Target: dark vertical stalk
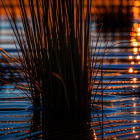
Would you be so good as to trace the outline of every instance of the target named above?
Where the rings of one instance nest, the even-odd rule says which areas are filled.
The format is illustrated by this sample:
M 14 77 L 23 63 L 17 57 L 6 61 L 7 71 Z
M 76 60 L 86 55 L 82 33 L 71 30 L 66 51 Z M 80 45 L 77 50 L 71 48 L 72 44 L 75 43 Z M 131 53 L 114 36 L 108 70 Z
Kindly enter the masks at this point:
M 101 84 L 102 96 L 102 140 L 103 140 L 103 60 L 102 58 L 101 69 Z
M 23 65 L 23 70 L 20 68 L 24 76 L 27 80 L 28 86 L 30 90 L 34 106 L 40 106 L 40 96 L 42 99 L 42 105 L 47 107 L 48 109 L 65 110 L 86 110 L 90 104 L 90 92 L 88 92 L 88 75 L 87 71 L 88 59 L 87 48 L 89 44 L 89 27 L 90 17 L 91 1 L 87 0 L 87 7 L 85 10 L 86 2 L 83 0 L 76 0 L 76 5 L 74 0 L 66 0 L 68 1 L 61 0 L 55 1 L 57 0 L 28 0 L 28 2 L 30 13 L 27 12 L 26 5 L 24 0 L 19 0 L 20 6 L 21 21 L 23 28 L 18 31 L 18 26 L 11 14 L 9 9 L 5 5 L 5 1 L 3 4 L 7 16 L 13 31 L 16 38 L 15 45 L 19 46 L 22 52 L 23 62 L 19 62 Z M 28 13 L 30 17 L 28 20 Z M 75 23 L 77 28 L 75 30 Z M 2 2 L 5 0 L 1 0 Z

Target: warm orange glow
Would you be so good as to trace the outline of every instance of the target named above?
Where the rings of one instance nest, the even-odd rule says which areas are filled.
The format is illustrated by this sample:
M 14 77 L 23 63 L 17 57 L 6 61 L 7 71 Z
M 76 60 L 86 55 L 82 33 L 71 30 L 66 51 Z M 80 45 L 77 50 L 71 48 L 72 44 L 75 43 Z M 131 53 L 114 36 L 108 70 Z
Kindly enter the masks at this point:
M 132 31 L 137 31 L 137 28 L 133 27 L 132 26 Z M 135 41 L 136 41 L 136 40 L 135 39 Z
M 137 122 L 137 120 L 134 120 L 134 122 Z
M 140 33 L 137 33 L 137 36 L 140 36 Z
M 131 40 L 132 42 L 136 41 L 136 39 L 132 38 Z
M 137 71 L 134 71 L 134 73 L 137 73 Z
M 138 135 L 136 135 L 136 138 L 138 138 Z
M 137 59 L 140 59 L 140 56 L 137 56 Z
M 134 13 L 134 14 L 139 12 L 139 9 L 137 7 L 133 7 L 132 9 Z
M 138 46 L 138 42 L 132 42 L 133 47 L 134 46 Z M 138 34 L 137 33 L 137 35 L 138 35 Z
M 132 73 L 133 71 L 133 69 L 131 68 L 129 68 L 129 72 Z
M 134 54 L 137 54 L 137 52 L 134 52 Z
M 138 29 L 137 27 L 137 31 L 140 32 L 140 26 Z
M 134 4 L 134 6 L 140 6 L 139 1 L 135 1 Z
M 140 64 L 140 61 L 138 61 L 138 64 Z
M 138 20 L 139 16 L 139 6 L 138 8 L 139 2 L 137 1 L 134 2 L 134 7 L 132 7 L 133 15 L 134 19 Z
M 138 52 L 138 48 L 133 48 L 134 55 L 135 54 L 139 53 Z
M 137 114 L 137 112 L 134 112 L 134 114 Z
M 133 133 L 135 133 L 135 130 L 133 130 Z
M 132 98 L 132 100 L 135 100 L 135 98 Z
M 133 65 L 136 63 L 133 61 L 130 63 Z
M 129 59 L 132 59 L 133 57 L 134 56 L 129 56 Z
M 133 81 L 136 81 L 138 79 L 134 78 L 133 77 Z
M 138 28 L 138 23 L 134 23 L 133 26 L 136 28 Z
M 130 36 L 137 36 L 137 34 L 133 32 L 132 33 L 131 31 Z
M 137 86 L 132 86 L 134 88 Z

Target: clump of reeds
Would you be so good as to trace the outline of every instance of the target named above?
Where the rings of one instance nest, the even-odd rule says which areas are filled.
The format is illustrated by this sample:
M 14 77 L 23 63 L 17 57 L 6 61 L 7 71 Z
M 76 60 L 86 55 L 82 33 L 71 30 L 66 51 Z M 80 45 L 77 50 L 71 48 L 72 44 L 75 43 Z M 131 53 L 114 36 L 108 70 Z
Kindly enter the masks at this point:
M 89 33 L 90 11 L 91 7 L 91 0 L 84 1 L 78 0 L 41 0 L 28 0 L 31 16 L 29 21 L 24 0 L 19 0 L 20 3 L 21 17 L 23 29 L 19 28 L 16 24 L 4 0 L 2 0 L 3 5 L 14 33 L 16 39 L 15 44 L 18 49 L 18 45 L 22 53 L 18 60 L 13 56 L 9 60 L 14 63 L 24 76 L 27 82 L 28 88 L 32 96 L 31 100 L 35 106 L 40 106 L 41 104 L 45 106 L 49 109 L 68 110 L 82 110 L 86 109 L 90 104 L 90 91 L 88 87 L 88 66 L 87 59 L 88 55 Z M 22 67 L 22 68 L 18 66 L 19 63 Z

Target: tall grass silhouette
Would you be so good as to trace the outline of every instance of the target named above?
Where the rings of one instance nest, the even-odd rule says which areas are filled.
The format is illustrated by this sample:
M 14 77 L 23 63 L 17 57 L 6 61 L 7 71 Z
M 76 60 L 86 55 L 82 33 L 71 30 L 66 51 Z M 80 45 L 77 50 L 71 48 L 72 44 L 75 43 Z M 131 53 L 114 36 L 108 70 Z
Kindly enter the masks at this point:
M 26 95 L 26 99 L 31 102 L 34 106 L 38 106 L 42 105 L 47 107 L 48 109 L 69 110 L 82 110 L 86 109 L 90 106 L 90 102 L 91 92 L 96 80 L 97 74 L 100 73 L 101 65 L 105 55 L 109 50 L 106 51 L 108 40 L 104 50 L 104 52 L 97 70 L 95 69 L 100 49 L 97 45 L 100 37 L 100 33 L 97 40 L 95 48 L 89 46 L 89 32 L 92 27 L 90 27 L 90 22 L 91 0 L 84 1 L 78 0 L 79 1 L 70 0 L 66 1 L 61 0 L 57 1 L 53 0 L 43 1 L 38 0 L 34 1 L 32 0 L 28 2 L 30 10 L 30 19 L 26 9 L 24 0 L 19 0 L 20 6 L 21 20 L 22 26 L 20 27 L 17 25 L 9 9 L 8 9 L 4 0 L 1 0 L 10 24 L 13 31 L 14 35 L 13 39 L 16 47 L 19 58 L 18 59 L 1 49 L 1 54 L 14 64 L 26 79 L 27 85 L 23 84 L 18 81 L 16 81 L 19 84 L 12 84 L 17 88 L 23 91 L 24 95 Z M 99 87 L 102 83 L 102 80 L 100 79 L 95 93 L 93 102 L 93 104 Z M 32 97 L 29 97 L 26 91 L 30 91 Z M 109 68 L 113 61 L 112 60 L 106 70 Z M 116 45 L 120 43 L 119 41 L 118 43 L 114 44 L 110 49 Z M 97 56 L 94 54 L 98 48 Z M 16 79 L 15 78 L 8 76 L 15 81 Z M 101 25 L 100 32 L 103 25 L 101 22 L 100 27 Z M 92 79 L 92 75 L 95 75 L 93 81 Z M 19 50 L 23 53 L 20 56 Z M 114 59 L 119 55 L 120 51 Z M 2 81 L 7 83 L 9 81 Z M 123 43 L 129 43 L 128 41 Z M 111 79 L 110 83 L 114 79 Z M 102 74 L 104 75 L 106 71 Z M 93 54 L 90 53 L 93 51 Z
M 14 40 L 17 51 L 19 46 L 22 53 L 22 57 L 18 51 L 19 59 L 17 59 L 1 49 L 2 55 L 6 57 L 17 67 L 24 76 L 26 80 L 27 84 L 27 89 L 30 91 L 32 98 L 26 97 L 32 102 L 34 106 L 38 106 L 42 105 L 47 107 L 49 109 L 81 110 L 85 109 L 89 106 L 90 102 L 90 94 L 87 81 L 88 77 L 88 65 L 87 60 L 88 55 L 89 31 L 90 14 L 91 4 L 91 0 L 88 0 L 85 8 L 85 1 L 77 1 L 71 0 L 65 1 L 61 0 L 57 1 L 53 0 L 45 1 L 47 0 L 39 1 L 40 0 L 32 1 L 34 0 L 28 1 L 31 15 L 29 20 L 27 13 L 24 0 L 19 0 L 20 4 L 20 8 L 22 24 L 23 28 L 21 27 L 19 28 L 11 14 L 10 10 L 6 6 L 5 0 L 2 0 L 3 6 L 14 33 L 16 40 Z M 20 85 L 14 85 L 18 88 L 24 91 L 26 87 L 20 83 Z M 21 64 L 22 68 L 19 66 Z

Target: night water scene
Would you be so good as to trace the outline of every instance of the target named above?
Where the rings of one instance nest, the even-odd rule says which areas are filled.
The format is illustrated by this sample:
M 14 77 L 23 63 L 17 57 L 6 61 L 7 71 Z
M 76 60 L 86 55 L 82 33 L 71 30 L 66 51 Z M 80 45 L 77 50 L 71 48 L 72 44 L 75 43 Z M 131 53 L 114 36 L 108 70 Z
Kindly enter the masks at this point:
M 0 140 L 136 140 L 140 140 L 140 0 L 0 0 Z

